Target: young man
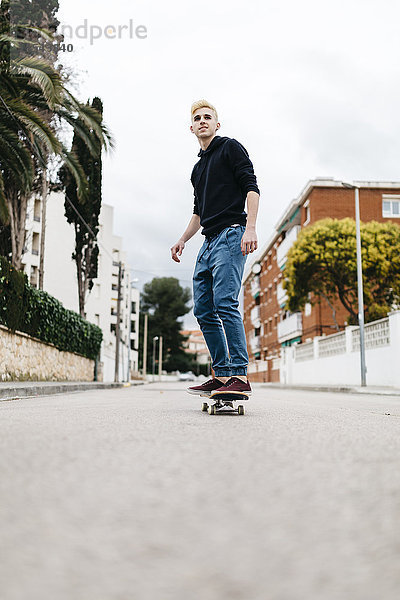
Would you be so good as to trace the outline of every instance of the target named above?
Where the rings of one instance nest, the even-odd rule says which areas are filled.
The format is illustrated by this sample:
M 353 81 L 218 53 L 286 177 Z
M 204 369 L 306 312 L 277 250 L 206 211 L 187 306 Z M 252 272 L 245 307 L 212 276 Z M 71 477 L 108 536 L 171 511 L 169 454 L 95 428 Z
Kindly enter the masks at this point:
M 202 227 L 205 239 L 197 258 L 193 279 L 194 314 L 197 319 L 211 355 L 215 377 L 201 385 L 188 388 L 190 394 L 209 395 L 216 391 L 246 395 L 251 394 L 251 386 L 247 379 L 248 356 L 243 322 L 238 306 L 238 302 L 245 262 L 248 254 L 257 249 L 256 221 L 259 199 L 259 191 L 251 162 L 247 152 L 241 144 L 234 139 L 215 135 L 220 127 L 216 109 L 204 99 L 191 105 L 191 130 L 200 143 L 199 160 L 193 168 L 191 179 L 194 189 L 194 213 L 183 235 L 171 249 L 172 259 L 178 262 L 188 240 Z M 247 200 L 247 216 L 244 209 Z

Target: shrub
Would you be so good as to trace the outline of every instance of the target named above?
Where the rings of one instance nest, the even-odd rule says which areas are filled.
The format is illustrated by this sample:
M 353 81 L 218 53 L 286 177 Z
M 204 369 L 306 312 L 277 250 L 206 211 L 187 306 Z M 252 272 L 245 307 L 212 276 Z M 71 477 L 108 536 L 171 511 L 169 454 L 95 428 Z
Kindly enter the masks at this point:
M 94 360 L 98 355 L 102 339 L 102 330 L 97 326 L 90 323 L 73 311 L 67 309 L 56 299 L 46 292 L 34 288 L 29 285 L 25 274 L 14 269 L 4 257 L 0 257 L 0 323 L 13 331 L 18 330 L 26 333 L 44 342 L 52 344 L 60 350 L 73 352 Z

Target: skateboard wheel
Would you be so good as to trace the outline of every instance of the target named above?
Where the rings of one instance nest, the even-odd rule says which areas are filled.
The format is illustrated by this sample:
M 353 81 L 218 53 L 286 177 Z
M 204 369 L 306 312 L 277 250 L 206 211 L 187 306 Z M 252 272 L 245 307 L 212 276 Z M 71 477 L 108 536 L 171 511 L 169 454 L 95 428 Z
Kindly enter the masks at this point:
M 208 408 L 208 414 L 213 415 L 217 414 L 216 413 L 216 409 L 215 405 L 210 405 Z
M 243 405 L 239 405 L 238 408 L 238 414 L 240 415 L 244 415 L 245 413 L 245 407 Z
M 202 405 L 202 409 L 200 409 L 204 412 L 207 412 L 208 408 L 208 404 L 207 403 L 203 403 Z

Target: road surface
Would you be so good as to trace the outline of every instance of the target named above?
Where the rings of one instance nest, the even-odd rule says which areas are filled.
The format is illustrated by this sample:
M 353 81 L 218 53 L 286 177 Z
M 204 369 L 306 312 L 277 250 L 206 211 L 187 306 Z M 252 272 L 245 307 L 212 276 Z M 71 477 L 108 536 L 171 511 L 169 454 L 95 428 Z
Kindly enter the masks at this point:
M 179 382 L 0 402 L 0 596 L 2 600 L 396 600 L 400 597 L 400 398 L 258 388 L 247 406 L 247 415 L 209 415 L 200 411 L 201 399 L 187 395 Z

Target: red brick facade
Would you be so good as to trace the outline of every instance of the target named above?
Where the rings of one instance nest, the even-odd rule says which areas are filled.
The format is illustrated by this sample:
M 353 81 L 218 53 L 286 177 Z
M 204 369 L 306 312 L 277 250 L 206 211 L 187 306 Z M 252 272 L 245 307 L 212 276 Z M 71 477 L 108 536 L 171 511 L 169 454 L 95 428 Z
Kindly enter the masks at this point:
M 284 275 L 284 246 L 279 250 L 280 244 L 285 243 L 288 250 L 297 231 L 326 217 L 341 219 L 348 217 L 355 218 L 355 193 L 353 189 L 346 188 L 339 182 L 332 180 L 316 180 L 308 183 L 296 201 L 292 202 L 278 224 L 274 235 L 258 260 L 260 272 L 256 274 L 250 271 L 244 282 L 244 320 L 250 360 L 249 377 L 252 381 L 279 381 L 279 358 L 282 344 L 307 341 L 318 335 L 330 334 L 337 330 L 331 307 L 324 301 L 311 305 L 307 305 L 301 316 L 289 315 L 283 309 L 283 299 L 284 292 L 279 285 Z M 359 184 L 360 217 L 363 222 L 372 220 L 383 222 L 391 220 L 400 226 L 400 218 L 383 217 L 383 196 L 400 201 L 400 183 L 386 183 L 364 182 Z M 348 314 L 339 302 L 334 305 L 336 321 L 340 329 L 344 328 Z M 289 324 L 289 330 L 292 323 L 302 322 L 299 329 L 284 336 L 285 324 Z

